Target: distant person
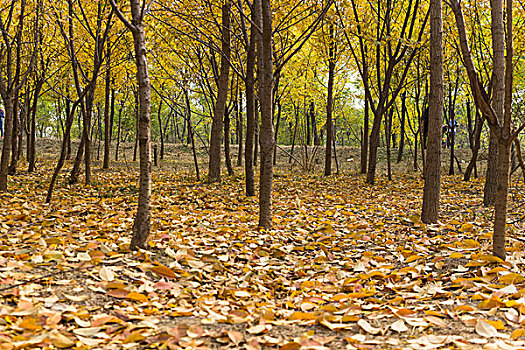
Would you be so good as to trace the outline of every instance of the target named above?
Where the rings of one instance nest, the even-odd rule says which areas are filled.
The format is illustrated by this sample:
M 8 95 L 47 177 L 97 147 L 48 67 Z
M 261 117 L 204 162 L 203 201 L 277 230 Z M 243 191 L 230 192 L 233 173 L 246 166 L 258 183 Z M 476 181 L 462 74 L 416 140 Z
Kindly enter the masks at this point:
M 0 109 L 0 139 L 3 139 L 4 135 L 4 120 L 5 114 L 3 109 L 1 107 Z

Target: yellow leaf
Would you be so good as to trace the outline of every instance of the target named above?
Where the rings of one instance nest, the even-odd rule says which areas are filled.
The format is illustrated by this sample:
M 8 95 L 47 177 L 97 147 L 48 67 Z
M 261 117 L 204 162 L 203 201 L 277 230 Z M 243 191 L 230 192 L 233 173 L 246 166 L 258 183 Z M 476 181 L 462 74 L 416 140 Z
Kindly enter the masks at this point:
M 525 329 L 517 329 L 513 331 L 510 336 L 512 340 L 515 340 L 519 338 L 524 336 L 525 334 Z
M 491 325 L 497 330 L 505 330 L 505 326 L 503 321 L 499 320 L 494 321 L 490 320 L 482 320 L 484 321 Z
M 134 292 L 129 292 L 131 293 L 127 294 L 126 298 L 134 301 L 143 302 L 148 302 L 148 297 L 142 294 Z
M 503 263 L 504 261 L 500 258 L 496 256 L 490 255 L 481 255 L 476 258 L 479 260 L 484 261 L 490 263 Z
M 423 258 L 419 255 L 413 255 L 411 256 L 406 259 L 406 263 L 410 263 L 410 262 Z
M 509 273 L 505 275 L 504 275 L 499 278 L 499 282 L 503 284 L 513 284 L 523 282 L 525 279 L 525 277 L 520 274 L 516 273 Z
M 473 224 L 469 223 L 465 223 L 460 227 L 459 232 L 469 232 L 473 231 Z
M 39 320 L 37 318 L 33 317 L 26 317 L 21 323 L 20 321 L 19 327 L 29 330 L 34 331 L 40 330 L 43 328 L 42 327 Z
M 459 305 L 454 308 L 455 311 L 459 311 L 470 312 L 475 310 L 472 306 L 468 305 Z
M 306 312 L 299 312 L 299 311 L 291 314 L 288 319 L 291 320 L 314 320 L 318 318 L 314 313 Z
M 126 337 L 123 341 L 124 344 L 134 343 L 138 343 L 145 339 L 145 337 L 139 332 L 141 331 L 135 331 Z
M 463 254 L 459 252 L 452 252 L 454 253 L 450 254 L 450 258 L 454 259 L 458 259 L 464 257 L 464 254 Z

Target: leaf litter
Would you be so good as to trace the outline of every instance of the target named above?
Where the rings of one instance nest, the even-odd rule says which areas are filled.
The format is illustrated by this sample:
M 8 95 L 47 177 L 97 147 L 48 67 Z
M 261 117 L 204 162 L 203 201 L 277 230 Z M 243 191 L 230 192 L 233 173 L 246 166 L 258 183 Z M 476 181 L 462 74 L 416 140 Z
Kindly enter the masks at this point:
M 490 255 L 492 211 L 481 206 L 481 181 L 463 182 L 456 177 L 444 177 L 441 221 L 435 225 L 425 225 L 418 221 L 422 183 L 416 175 L 401 175 L 393 182 L 380 181 L 375 187 L 366 187 L 358 176 L 323 177 L 279 174 L 274 183 L 274 229 L 267 231 L 257 230 L 257 199 L 244 197 L 242 179 L 233 176 L 216 185 L 193 183 L 179 173 L 156 171 L 154 178 L 151 248 L 137 252 L 127 250 L 135 207 L 135 177 L 127 170 L 96 173 L 92 187 L 68 186 L 59 187 L 52 205 L 43 205 L 44 173 L 14 177 L 13 192 L 0 195 L 0 349 L 18 349 L 32 347 L 130 349 L 134 348 L 193 349 L 219 348 L 260 349 L 402 348 L 415 349 L 464 348 L 525 348 L 525 299 L 524 254 L 519 217 L 523 216 L 518 188 L 511 194 L 508 262 Z

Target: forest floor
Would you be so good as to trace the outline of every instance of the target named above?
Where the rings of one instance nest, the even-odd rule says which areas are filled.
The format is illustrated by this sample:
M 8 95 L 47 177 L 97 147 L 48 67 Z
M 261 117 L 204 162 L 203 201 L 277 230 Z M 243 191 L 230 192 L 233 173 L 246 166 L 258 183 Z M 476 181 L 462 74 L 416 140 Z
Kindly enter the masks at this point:
M 482 207 L 482 179 L 464 183 L 459 176 L 443 176 L 442 209 L 440 223 L 428 226 L 419 222 L 422 182 L 420 174 L 396 170 L 393 182 L 379 174 L 376 186 L 365 186 L 363 177 L 356 175 L 354 155 L 341 152 L 342 174 L 324 177 L 282 165 L 276 169 L 273 197 L 273 230 L 257 230 L 257 199 L 244 196 L 242 176 L 224 177 L 221 183 L 211 185 L 195 181 L 190 162 L 180 167 L 173 164 L 185 151 L 179 147 L 168 148 L 168 159 L 153 171 L 151 249 L 134 253 L 128 250 L 137 197 L 137 171 L 129 156 L 106 171 L 95 169 L 92 186 L 66 184 L 66 170 L 58 182 L 51 205 L 43 204 L 54 160 L 52 147 L 40 154 L 38 172 L 10 177 L 10 192 L 0 194 L 0 349 L 42 348 L 113 349 L 355 349 L 525 349 L 525 271 L 523 182 L 513 181 L 509 198 L 508 259 L 504 262 L 490 255 L 492 210 Z

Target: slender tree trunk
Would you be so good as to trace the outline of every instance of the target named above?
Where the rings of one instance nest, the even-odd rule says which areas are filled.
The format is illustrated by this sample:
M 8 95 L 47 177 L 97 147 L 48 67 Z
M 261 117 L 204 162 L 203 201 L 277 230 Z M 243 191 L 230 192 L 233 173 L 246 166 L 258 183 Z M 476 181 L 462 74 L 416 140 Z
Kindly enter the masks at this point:
M 229 177 L 234 175 L 234 173 L 231 160 L 230 149 L 230 114 L 227 107 L 225 108 L 224 119 L 224 143 L 225 161 Z
M 253 166 L 256 166 L 259 152 L 259 148 L 260 136 L 259 127 L 260 111 L 259 102 L 256 98 L 255 100 L 254 107 L 254 116 L 255 120 L 254 127 L 254 143 L 253 162 Z
M 163 128 L 161 115 L 162 109 L 162 99 L 160 99 L 157 116 L 159 126 L 160 136 L 160 144 L 161 142 L 160 151 L 160 159 L 163 160 L 164 156 L 165 147 L 164 140 L 164 132 Z
M 80 171 L 82 160 L 84 154 L 85 144 L 84 132 L 82 132 L 80 142 L 72 169 L 70 173 L 69 181 L 69 184 L 75 184 L 78 182 L 78 178 Z
M 229 70 L 230 50 L 230 17 L 229 13 L 230 9 L 230 5 L 226 2 L 222 7 L 222 23 L 221 34 L 222 38 L 220 74 L 217 86 L 217 99 L 214 107 L 212 127 L 210 141 L 209 164 L 208 182 L 215 182 L 220 180 L 221 172 L 221 143 L 223 122 L 226 106 L 228 91 Z
M 273 86 L 273 68 L 272 45 L 272 14 L 270 0 L 261 0 L 262 28 L 261 44 L 259 48 L 258 62 L 260 75 L 259 80 L 259 95 L 261 110 L 261 133 L 260 137 L 261 155 L 259 208 L 259 227 L 266 229 L 272 228 L 271 198 L 273 179 L 273 150 L 275 146 L 273 123 L 272 98 Z
M 524 179 L 523 180 L 525 184 L 525 162 L 524 162 L 521 150 L 520 142 L 519 142 L 518 138 L 514 138 L 514 143 L 516 151 L 516 155 L 518 163 L 522 171 L 522 175 Z
M 276 105 L 277 109 L 277 116 L 275 126 L 275 130 L 274 137 L 275 147 L 273 153 L 273 164 L 276 165 L 277 157 L 277 148 L 278 142 L 277 144 L 278 138 L 279 128 L 281 121 L 282 108 L 281 107 L 281 101 L 277 101 Z
M 455 146 L 455 133 L 456 129 L 454 125 L 455 121 L 455 117 L 454 106 L 452 106 L 452 109 L 448 111 L 450 112 L 449 121 L 451 130 L 449 130 L 450 149 L 449 170 L 449 175 L 454 175 L 454 168 Z
M 18 138 L 20 133 L 19 104 L 19 97 L 17 93 L 15 96 L 14 106 L 13 127 L 11 141 L 12 145 L 11 146 L 11 162 L 9 168 L 9 175 L 15 175 L 17 171 L 18 155 Z
M 111 52 L 109 43 L 108 42 L 107 57 L 106 66 L 105 89 L 105 94 L 104 117 L 104 150 L 103 165 L 103 169 L 109 169 L 110 148 L 111 136 L 111 131 L 110 108 L 112 103 L 111 92 L 111 69 L 110 54 Z
M 310 126 L 311 120 L 309 111 L 307 111 L 306 102 L 305 100 L 304 112 L 305 110 L 306 128 L 306 146 L 310 146 L 311 144 L 311 135 Z
M 401 111 L 400 132 L 400 138 L 397 157 L 397 163 L 401 162 L 403 158 L 404 147 L 405 143 L 405 127 L 406 105 L 406 92 L 402 92 L 404 93 L 401 96 L 401 100 L 402 104 Z
M 260 0 L 254 0 L 252 5 L 250 33 L 249 44 L 247 50 L 246 72 L 245 87 L 246 109 L 246 121 L 247 125 L 246 130 L 245 149 L 244 153 L 245 157 L 245 188 L 247 196 L 255 196 L 254 173 L 254 154 L 255 132 L 255 95 L 254 90 L 255 78 L 254 80 L 255 69 L 256 49 L 257 27 L 254 23 L 260 23 Z
M 383 108 L 378 108 L 374 115 L 374 119 L 372 129 L 370 136 L 370 140 L 369 159 L 367 173 L 366 183 L 373 185 L 375 181 L 375 175 L 377 164 L 377 150 L 379 145 L 380 137 L 380 130 L 381 122 L 384 112 Z
M 483 128 L 483 120 L 480 116 L 478 110 L 476 110 L 476 119 L 475 126 L 472 139 L 473 142 L 471 150 L 472 150 L 472 154 L 471 159 L 465 171 L 463 179 L 465 181 L 469 181 L 471 176 L 472 170 L 475 169 L 475 177 L 477 175 L 476 168 L 476 164 L 479 152 L 480 146 L 481 132 Z
M 295 122 L 293 130 L 293 135 L 291 144 L 291 148 L 289 161 L 290 165 L 292 162 L 295 145 L 296 141 L 296 137 L 298 128 L 299 118 L 300 108 L 298 105 L 297 108 L 295 110 Z
M 421 218 L 424 223 L 436 223 L 439 217 L 440 195 L 441 159 L 441 151 L 443 107 L 443 36 L 442 5 L 441 0 L 431 0 L 430 5 L 430 83 L 428 139 L 427 156 L 427 160 L 424 167 L 424 182 L 423 201 Z
M 121 135 L 121 131 L 122 113 L 124 102 L 124 98 L 122 101 L 121 99 L 118 115 L 118 124 L 116 145 L 115 152 L 115 161 L 118 161 L 119 150 Z
M 46 199 L 46 203 L 50 203 L 52 198 L 53 191 L 59 174 L 64 164 L 67 154 L 67 148 L 71 133 L 71 129 L 74 119 L 75 109 L 78 104 L 78 100 L 73 106 L 71 110 L 67 106 L 66 109 L 67 114 L 66 117 L 66 123 L 62 141 L 60 156 L 51 179 L 48 189 Z
M 24 106 L 20 115 L 21 116 L 19 129 L 19 133 L 17 151 L 17 159 L 20 160 L 23 147 L 23 137 L 25 133 L 27 121 L 28 120 L 31 97 L 30 92 L 26 92 L 24 99 Z
M 36 146 L 35 147 L 36 139 L 36 114 L 39 96 L 44 81 L 42 80 L 37 83 L 33 97 L 33 101 L 31 111 L 30 127 L 30 131 L 28 141 L 28 172 L 34 172 L 35 170 L 36 154 L 35 156 Z M 66 113 L 68 112 L 67 108 L 69 107 L 69 101 L 66 101 Z M 70 140 L 67 140 L 66 145 L 70 145 Z M 67 151 L 66 154 L 67 157 Z
M 497 166 L 498 160 L 498 142 L 497 137 L 491 129 L 489 132 L 489 150 L 488 155 L 486 175 L 484 187 L 484 195 L 483 202 L 484 206 L 488 207 L 494 205 L 497 188 L 498 174 Z
M 391 161 L 391 136 L 392 122 L 394 110 L 391 108 L 387 118 L 386 117 L 385 124 L 385 139 L 387 158 L 387 172 L 388 180 L 390 181 L 392 180 Z
M 92 146 L 90 132 L 91 127 L 93 106 L 95 90 L 95 84 L 91 91 L 87 93 L 86 102 L 86 106 L 84 116 L 84 130 L 84 156 L 85 178 L 85 184 L 90 186 L 91 182 L 91 162 Z
M 190 139 L 192 150 L 194 163 L 196 174 L 197 181 L 200 181 L 200 175 L 198 163 L 196 150 L 194 137 L 194 133 L 191 122 L 191 108 L 188 91 L 184 89 L 184 96 L 185 98 L 187 115 L 186 120 L 188 128 L 188 136 Z
M 243 148 L 243 123 L 242 106 L 242 102 L 241 93 L 237 82 L 236 106 L 237 126 L 237 142 L 238 146 L 237 165 L 238 167 L 242 166 Z
M 0 192 L 6 192 L 8 188 L 8 183 L 9 163 L 11 152 L 12 143 L 10 141 L 12 137 L 13 129 L 14 103 L 14 93 L 10 93 L 6 96 L 2 96 L 5 109 L 4 128 L 4 140 L 2 146 L 2 155 L 0 163 Z
M 122 14 L 115 3 L 115 0 L 110 0 L 111 4 L 121 21 L 125 23 L 128 28 L 132 33 L 134 41 L 135 57 L 137 72 L 138 91 L 140 106 L 140 111 L 137 122 L 138 126 L 138 136 L 140 148 L 139 177 L 139 192 L 137 212 L 134 222 L 133 229 L 133 235 L 130 244 L 130 249 L 134 250 L 138 248 L 146 248 L 151 226 L 151 125 L 151 87 L 148 69 L 146 42 L 144 27 L 144 18 L 145 12 L 139 0 L 130 0 L 132 19 L 132 24 L 127 21 Z
M 368 151 L 369 141 L 369 101 L 365 98 L 364 120 L 363 123 L 363 133 L 361 145 L 361 167 L 360 174 L 366 174 L 367 172 Z
M 324 172 L 325 176 L 331 175 L 331 169 L 333 134 L 332 109 L 333 109 L 333 90 L 335 67 L 335 54 L 336 46 L 334 35 L 334 29 L 333 24 L 330 24 L 329 33 L 329 50 L 328 54 L 329 58 L 328 67 L 327 107 L 327 112 L 326 131 L 327 135 L 325 149 L 325 167 Z

